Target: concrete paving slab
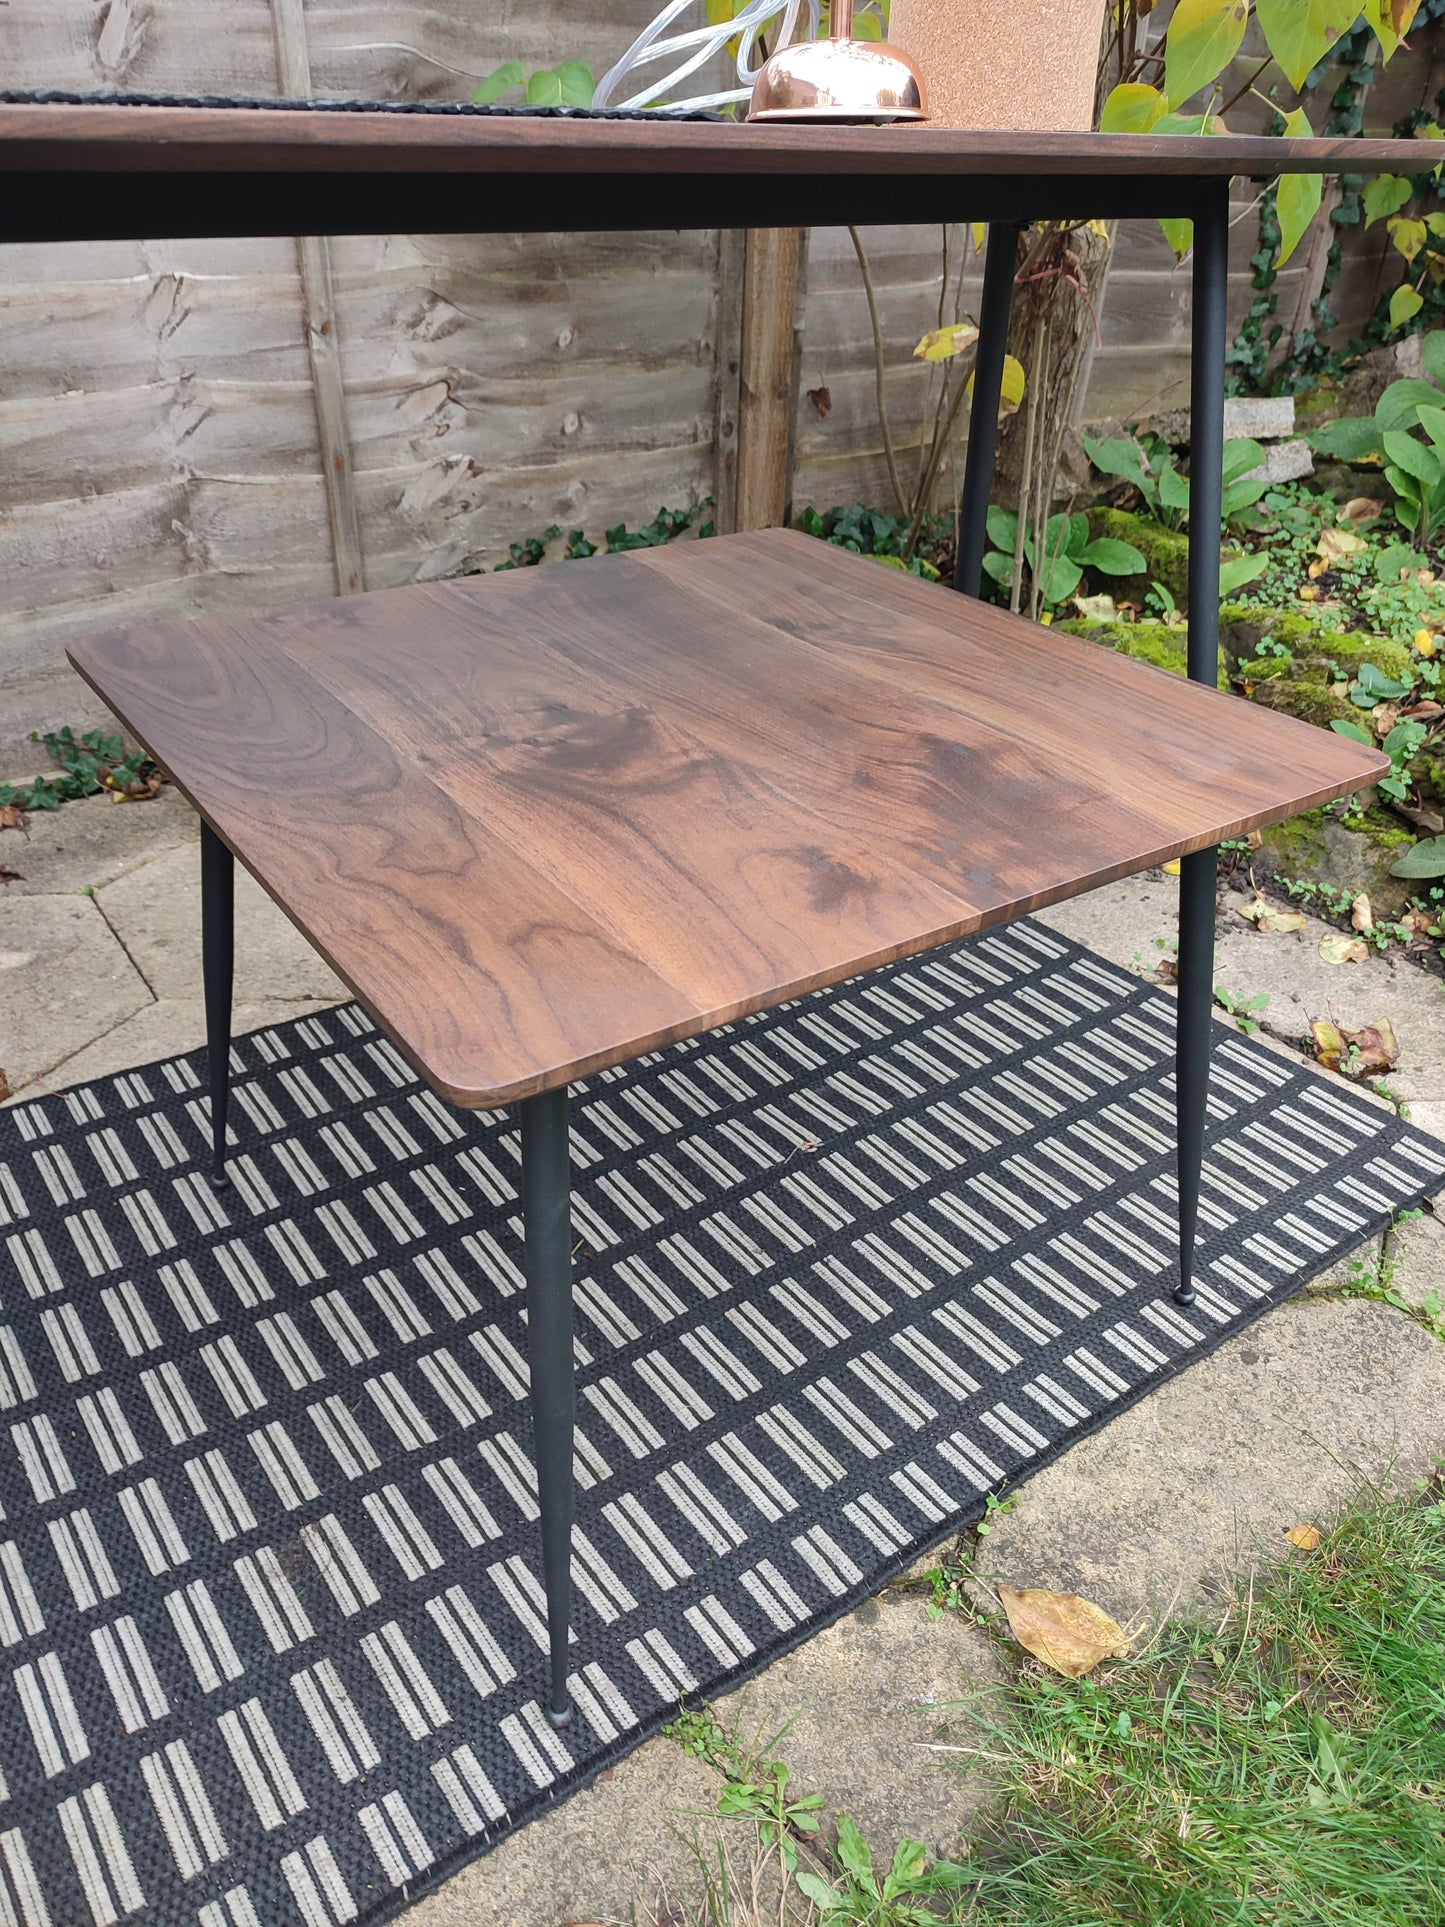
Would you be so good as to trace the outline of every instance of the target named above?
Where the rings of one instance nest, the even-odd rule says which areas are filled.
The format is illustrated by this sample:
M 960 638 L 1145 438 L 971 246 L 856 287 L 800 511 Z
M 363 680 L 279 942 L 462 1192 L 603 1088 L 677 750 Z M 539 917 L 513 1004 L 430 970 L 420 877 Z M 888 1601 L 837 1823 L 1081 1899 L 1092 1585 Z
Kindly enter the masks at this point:
M 1372 1302 L 1298 1298 L 1278 1308 L 1086 1440 L 1022 1487 L 1010 1513 L 996 1520 L 976 1565 L 983 1576 L 1082 1593 L 1122 1619 L 1159 1618 L 1176 1606 L 1217 1597 L 1222 1574 L 1255 1566 L 1283 1551 L 1283 1535 L 1296 1523 L 1326 1519 L 1365 1478 L 1402 1489 L 1445 1452 L 1445 1345 L 1388 1306 Z
M 1305 1051 L 1311 1021 L 1330 1017 L 1352 1030 L 1388 1017 L 1402 1046 L 1399 1065 L 1388 1077 L 1389 1087 L 1408 1103 L 1445 1098 L 1445 985 L 1396 952 L 1372 955 L 1366 962 L 1330 965 L 1319 956 L 1320 940 L 1336 933 L 1334 927 L 1310 917 L 1303 932 L 1261 934 L 1236 914 L 1222 924 L 1216 950 L 1216 979 L 1241 996 L 1267 989 L 1271 1002 L 1258 1018 L 1263 1030 Z
M 1352 1029 L 1388 1016 L 1402 1044 L 1401 1066 L 1387 1081 L 1416 1117 L 1419 1104 L 1441 1103 L 1432 1126 L 1426 1112 L 1421 1125 L 1445 1135 L 1445 985 L 1397 951 L 1372 954 L 1366 962 L 1330 966 L 1319 956 L 1319 944 L 1335 927 L 1310 916 L 1300 933 L 1262 933 L 1236 913 L 1254 892 L 1226 884 L 1221 892 L 1214 979 L 1242 998 L 1265 992 L 1271 1001 L 1257 1016 L 1264 1042 L 1284 1044 L 1296 1061 L 1314 1062 L 1308 1055 L 1310 1021 L 1331 1015 Z M 1177 935 L 1177 880 L 1156 871 L 1114 883 L 1038 913 L 1039 920 L 1127 969 L 1141 969 L 1152 980 L 1153 966 Z
M 187 844 L 163 854 L 96 893 L 103 914 L 159 999 L 197 997 L 201 991 L 199 867 L 195 849 Z M 344 985 L 250 876 L 238 864 L 236 874 L 236 998 L 248 1002 L 296 999 L 335 1001 L 349 995 Z
M 691 1856 L 677 1833 L 695 1825 L 706 1839 L 722 1778 L 670 1740 L 659 1737 L 641 1747 L 587 1789 L 512 1836 L 411 1907 L 404 1916 L 408 1927 L 575 1927 L 576 1923 L 628 1922 L 634 1902 L 656 1895 L 659 1889 L 693 1891 Z M 639 1904 L 637 1919 L 651 1923 L 657 1913 Z
M 0 898 L 0 1064 L 14 1093 L 92 1041 L 152 1003 L 149 988 L 89 898 L 75 896 Z
M 1445 1306 L 1445 1222 L 1432 1210 L 1412 1221 L 1400 1224 L 1386 1234 L 1382 1249 L 1383 1275 L 1392 1291 L 1416 1308 Z M 1445 1456 L 1445 1419 L 1441 1420 L 1441 1451 Z M 1445 1321 L 1445 1313 L 1437 1310 L 1435 1315 Z
M 119 804 L 102 795 L 71 802 L 52 812 L 30 812 L 28 834 L 12 831 L 0 832 L 0 866 L 19 872 L 21 880 L 6 887 L 6 896 L 67 895 L 88 887 L 105 886 L 163 853 L 199 837 L 199 818 L 178 791 L 168 786 L 149 802 Z
M 1426 1100 L 1413 1102 L 1409 1107 L 1409 1120 L 1415 1128 L 1438 1137 L 1445 1138 L 1445 1100 Z
M 1178 880 L 1156 870 L 1116 882 L 1034 913 L 1040 922 L 1127 969 L 1139 966 L 1151 973 L 1162 955 L 1173 953 L 1178 927 Z
M 200 1048 L 205 1042 L 204 1011 L 200 998 L 168 998 L 153 1002 L 49 1069 L 40 1083 L 56 1090 L 112 1075 Z M 331 1007 L 328 1002 L 303 999 L 237 1003 L 233 1008 L 233 1035 L 288 1021 Z
M 930 1749 L 934 1746 L 967 1743 L 970 1728 L 965 1703 L 1005 1677 L 993 1642 L 957 1613 L 930 1618 L 926 1593 L 890 1589 L 781 1659 L 733 1695 L 716 1703 L 717 1717 L 745 1745 L 768 1739 L 791 1720 L 792 1724 L 769 1752 L 788 1763 L 797 1796 L 823 1794 L 830 1814 L 847 1813 L 857 1822 L 877 1854 L 890 1856 L 902 1836 L 922 1839 L 938 1854 L 957 1852 L 991 1788 L 985 1775 L 960 1772 L 956 1755 Z

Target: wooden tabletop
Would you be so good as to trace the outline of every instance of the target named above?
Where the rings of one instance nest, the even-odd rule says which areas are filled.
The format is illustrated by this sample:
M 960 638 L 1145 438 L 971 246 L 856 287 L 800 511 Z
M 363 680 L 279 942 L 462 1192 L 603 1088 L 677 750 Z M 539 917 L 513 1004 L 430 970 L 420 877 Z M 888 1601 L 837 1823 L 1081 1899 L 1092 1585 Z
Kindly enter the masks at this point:
M 675 119 L 545 118 L 272 107 L 0 103 L 0 242 L 410 232 L 620 231 L 648 229 L 1033 220 L 1044 218 L 1193 218 L 1202 198 L 1237 174 L 1263 179 L 1282 172 L 1382 172 L 1430 164 L 1413 141 L 982 132 L 927 126 L 748 125 Z
M 331 963 L 425 1077 L 456 1104 L 488 1108 L 548 1089 L 728 1020 L 1361 788 L 1386 771 L 1387 759 L 1363 746 L 788 532 L 775 531 L 101 636 L 72 645 L 71 660 Z
M 787 175 L 990 176 L 1005 171 L 1028 175 L 1101 178 L 1150 172 L 1199 178 L 1287 172 L 1402 171 L 1410 141 L 970 131 L 924 125 L 878 127 L 710 123 L 659 116 L 652 120 L 559 119 L 245 107 L 93 105 L 0 104 L 0 172 L 273 172 L 477 174 L 546 173 Z M 1414 164 L 1423 168 L 1439 157 L 1421 149 Z

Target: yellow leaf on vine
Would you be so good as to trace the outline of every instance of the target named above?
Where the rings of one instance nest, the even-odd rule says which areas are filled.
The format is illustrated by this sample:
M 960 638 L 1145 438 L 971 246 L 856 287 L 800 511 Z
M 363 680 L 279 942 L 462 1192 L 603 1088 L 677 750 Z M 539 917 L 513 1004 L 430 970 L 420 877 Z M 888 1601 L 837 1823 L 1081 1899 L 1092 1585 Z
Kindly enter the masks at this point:
M 951 358 L 974 344 L 979 336 L 978 327 L 967 323 L 960 323 L 929 331 L 923 336 L 913 352 L 914 357 L 929 362 L 936 362 Z
M 1005 359 L 1001 388 L 999 413 L 1001 418 L 1016 411 L 1023 401 L 1026 391 L 1026 373 L 1021 363 L 1010 354 Z M 967 392 L 971 402 L 973 394 L 973 376 L 969 377 Z
M 1427 242 L 1428 230 L 1424 220 L 1412 217 L 1396 216 L 1388 221 L 1387 226 L 1396 247 L 1408 261 L 1413 262 Z

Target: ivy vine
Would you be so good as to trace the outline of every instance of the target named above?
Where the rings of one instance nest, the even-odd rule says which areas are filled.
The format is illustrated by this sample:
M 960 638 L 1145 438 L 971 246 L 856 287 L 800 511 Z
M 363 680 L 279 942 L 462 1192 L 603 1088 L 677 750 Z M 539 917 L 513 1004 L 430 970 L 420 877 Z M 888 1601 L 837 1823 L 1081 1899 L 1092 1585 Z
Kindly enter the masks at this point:
M 1343 267 L 1346 231 L 1364 223 L 1364 175 L 1346 174 L 1339 177 L 1340 196 L 1329 216 L 1332 234 L 1319 294 L 1313 300 L 1308 324 L 1297 331 L 1284 357 L 1271 370 L 1269 360 L 1285 331 L 1276 317 L 1280 234 L 1274 183 L 1261 195 L 1258 218 L 1258 246 L 1250 261 L 1254 298 L 1228 355 L 1229 392 L 1299 393 L 1316 385 L 1321 378 L 1337 376 L 1349 361 L 1382 342 L 1439 325 L 1445 317 L 1445 282 L 1424 288 L 1424 307 L 1401 329 L 1390 318 L 1388 292 L 1382 296 L 1363 334 L 1341 347 L 1332 347 L 1327 339 L 1339 324 L 1330 299 Z M 1338 75 L 1329 117 L 1320 132 L 1333 137 L 1355 137 L 1362 134 L 1368 93 L 1377 72 L 1371 31 L 1363 23 L 1342 36 L 1327 63 Z M 1433 112 L 1419 107 L 1395 125 L 1394 135 L 1407 139 L 1418 126 L 1445 119 L 1445 91 L 1441 89 Z M 1410 178 L 1416 199 L 1445 198 L 1445 187 L 1428 172 Z M 1415 23 L 1416 31 L 1445 16 L 1445 0 L 1424 0 Z M 1328 69 L 1322 64 L 1307 77 L 1302 92 L 1322 85 Z M 1284 117 L 1276 112 L 1268 132 L 1283 134 Z

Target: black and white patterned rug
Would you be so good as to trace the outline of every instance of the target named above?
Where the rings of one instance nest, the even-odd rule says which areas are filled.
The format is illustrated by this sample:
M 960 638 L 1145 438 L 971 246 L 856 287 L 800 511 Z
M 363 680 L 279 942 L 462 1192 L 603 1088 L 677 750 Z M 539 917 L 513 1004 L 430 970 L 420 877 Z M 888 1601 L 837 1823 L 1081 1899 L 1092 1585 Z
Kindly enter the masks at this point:
M 1445 1178 L 1445 1146 L 1227 1032 L 1215 1050 L 1198 1306 L 1184 1313 L 1168 1297 L 1175 1238 L 1170 1001 L 1035 924 L 1024 923 L 748 1020 L 579 1087 L 574 1105 L 579 1395 L 574 1726 L 559 1738 L 540 1715 L 544 1661 L 512 1120 L 447 1109 L 353 1006 L 237 1041 L 235 1189 L 219 1200 L 204 1179 L 203 1058 L 184 1057 L 0 1112 L 0 1770 L 0 1922 L 27 1927 L 100 1927 L 134 1916 L 176 1927 L 328 1927 L 381 1920 L 633 1746 L 686 1697 L 708 1696 L 809 1635 L 982 1509 L 983 1494 L 1027 1474 L 1280 1299 Z

